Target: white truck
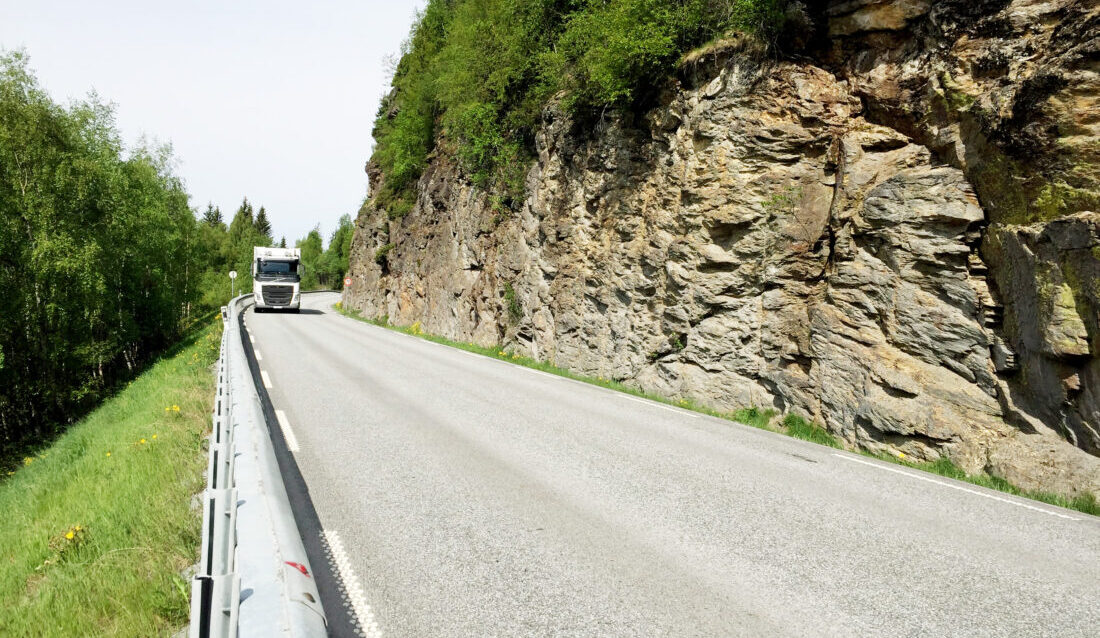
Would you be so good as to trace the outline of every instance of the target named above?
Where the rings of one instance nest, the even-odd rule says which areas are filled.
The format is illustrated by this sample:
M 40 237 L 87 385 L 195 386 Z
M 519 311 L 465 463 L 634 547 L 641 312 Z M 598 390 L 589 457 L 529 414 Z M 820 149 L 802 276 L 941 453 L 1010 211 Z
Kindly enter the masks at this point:
M 300 283 L 301 277 L 300 248 L 256 247 L 254 249 L 254 258 L 252 263 L 253 293 L 256 312 L 261 312 L 270 309 L 285 309 L 298 313 L 300 309 Z

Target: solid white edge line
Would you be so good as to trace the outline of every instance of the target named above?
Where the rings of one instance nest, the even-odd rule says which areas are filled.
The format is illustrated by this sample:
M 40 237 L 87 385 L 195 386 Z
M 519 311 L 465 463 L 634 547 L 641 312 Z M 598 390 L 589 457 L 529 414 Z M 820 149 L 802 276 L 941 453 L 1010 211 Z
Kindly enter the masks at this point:
M 377 623 L 372 610 L 366 599 L 366 595 L 353 570 L 348 556 L 343 547 L 341 539 L 335 530 L 325 529 L 323 533 L 330 552 L 330 557 L 343 583 L 348 604 L 359 625 L 362 635 L 368 638 L 382 638 L 383 635 Z
M 282 432 L 288 448 L 292 452 L 299 452 L 299 444 L 286 416 L 285 412 L 281 410 L 275 410 L 278 423 Z
M 263 383 L 265 388 L 272 389 L 273 387 L 271 380 L 266 370 L 261 370 L 260 372 Z
M 1079 521 L 1080 519 L 1069 515 L 990 494 L 958 485 L 905 471 L 837 453 L 833 453 L 833 456 L 872 467 L 881 470 L 895 473 L 914 479 L 932 483 L 945 487 L 957 490 L 1045 514 L 1073 521 Z
M 666 405 L 655 401 L 644 399 L 623 393 L 616 393 L 622 398 L 640 403 L 674 412 L 693 418 L 700 418 L 701 415 L 693 413 L 689 411 L 672 406 Z

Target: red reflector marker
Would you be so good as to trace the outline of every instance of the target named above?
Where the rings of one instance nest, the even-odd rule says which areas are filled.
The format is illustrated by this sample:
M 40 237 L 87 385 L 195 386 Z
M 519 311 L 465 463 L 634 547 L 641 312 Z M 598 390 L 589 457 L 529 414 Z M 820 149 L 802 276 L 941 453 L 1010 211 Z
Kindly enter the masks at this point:
M 311 577 L 307 569 L 304 565 L 295 562 L 287 561 L 284 563 L 296 569 L 301 572 L 304 576 Z

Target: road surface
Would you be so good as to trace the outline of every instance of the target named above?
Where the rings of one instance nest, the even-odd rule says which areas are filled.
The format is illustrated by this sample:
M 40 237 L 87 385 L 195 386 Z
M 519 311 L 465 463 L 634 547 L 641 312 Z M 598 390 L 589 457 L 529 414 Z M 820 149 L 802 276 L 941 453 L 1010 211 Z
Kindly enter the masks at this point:
M 470 354 L 343 317 L 331 309 L 337 294 L 305 295 L 302 314 L 247 314 L 246 321 L 278 421 L 312 499 L 324 535 L 333 569 L 345 580 L 348 611 L 360 620 L 363 635 L 395 637 L 498 636 L 1100 636 L 1100 518 L 1028 501 Z M 324 600 L 331 616 L 342 603 Z

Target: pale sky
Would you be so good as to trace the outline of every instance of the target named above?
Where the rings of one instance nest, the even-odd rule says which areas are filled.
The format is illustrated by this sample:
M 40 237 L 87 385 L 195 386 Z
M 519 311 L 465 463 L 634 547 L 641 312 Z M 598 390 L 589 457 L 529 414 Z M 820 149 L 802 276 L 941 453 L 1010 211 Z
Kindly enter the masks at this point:
M 371 126 L 388 78 L 384 57 L 397 53 L 423 0 L 208 2 L 0 0 L 0 49 L 25 48 L 41 85 L 61 104 L 95 90 L 103 100 L 115 103 L 117 124 L 127 145 L 135 143 L 143 133 L 155 141 L 171 143 L 194 208 L 203 210 L 209 200 L 221 208 L 228 222 L 244 195 L 257 207 L 266 206 L 276 239 L 285 234 L 290 244 L 319 223 L 326 243 L 341 214 L 355 214 L 366 195 L 367 182 L 363 168 L 372 148 Z

